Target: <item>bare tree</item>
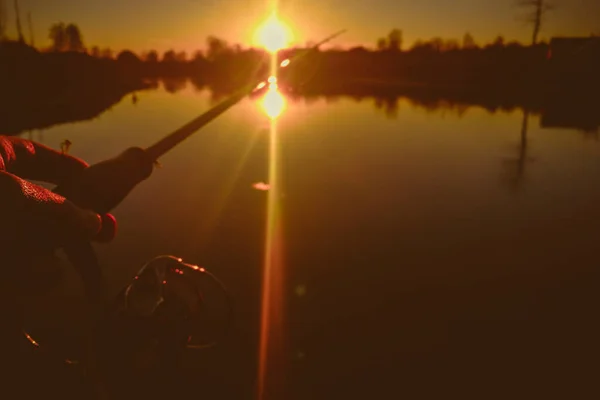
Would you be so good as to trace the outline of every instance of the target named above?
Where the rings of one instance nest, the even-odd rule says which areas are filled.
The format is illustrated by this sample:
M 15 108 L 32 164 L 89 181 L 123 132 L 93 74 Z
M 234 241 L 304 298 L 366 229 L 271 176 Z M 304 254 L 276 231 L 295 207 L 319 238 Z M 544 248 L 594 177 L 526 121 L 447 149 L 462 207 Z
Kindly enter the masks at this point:
M 5 0 L 0 0 L 0 42 L 6 40 L 6 33 L 8 21 L 8 15 L 6 5 L 4 1 Z
M 18 41 L 21 43 L 25 43 L 24 36 L 23 36 L 21 23 L 20 16 L 20 12 L 18 2 L 18 0 L 14 0 L 14 4 L 16 20 L 16 24 L 18 35 Z
M 532 42 L 533 45 L 537 44 L 538 38 L 539 33 L 542 25 L 542 21 L 544 16 L 546 12 L 554 8 L 554 5 L 549 4 L 547 0 L 518 0 L 517 5 L 519 7 L 527 9 L 528 13 L 525 17 L 526 22 L 533 25 L 533 29 Z
M 30 37 L 30 46 L 34 47 L 35 46 L 35 42 L 33 24 L 31 14 L 31 12 L 28 12 L 28 25 Z

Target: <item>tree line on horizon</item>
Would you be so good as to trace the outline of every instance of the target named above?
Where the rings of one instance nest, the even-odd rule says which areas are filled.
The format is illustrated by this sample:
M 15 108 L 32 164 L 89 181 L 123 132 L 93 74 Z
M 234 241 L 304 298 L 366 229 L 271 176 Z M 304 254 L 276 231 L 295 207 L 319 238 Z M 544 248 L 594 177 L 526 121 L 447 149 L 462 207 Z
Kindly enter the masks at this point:
M 39 49 L 44 52 L 77 52 L 86 53 L 96 58 L 113 59 L 123 56 L 130 60 L 134 58 L 150 63 L 163 62 L 183 62 L 197 60 L 213 60 L 223 54 L 228 55 L 246 52 L 254 52 L 263 50 L 254 48 L 243 48 L 238 44 L 230 44 L 226 41 L 215 36 L 209 36 L 206 41 L 206 46 L 204 50 L 198 50 L 190 54 L 183 51 L 168 50 L 161 53 L 155 50 L 151 50 L 139 53 L 129 50 L 124 50 L 118 53 L 106 47 L 93 46 L 88 48 L 84 45 L 83 36 L 79 27 L 73 23 L 66 24 L 61 21 L 52 25 L 49 30 L 50 47 Z M 426 40 L 418 39 L 407 50 L 403 49 L 403 31 L 395 27 L 387 35 L 376 40 L 374 49 L 362 46 L 344 50 L 347 51 L 364 51 L 418 53 L 440 53 L 461 50 L 471 50 L 508 47 L 525 47 L 526 45 L 518 41 L 512 41 L 508 42 L 500 35 L 490 42 L 479 45 L 471 33 L 466 32 L 461 40 L 436 37 Z M 555 7 L 546 0 L 512 0 L 519 9 L 526 10 L 526 14 L 520 16 L 522 21 L 532 26 L 533 32 L 531 46 L 548 44 L 539 41 L 539 34 L 545 14 Z M 0 0 L 0 41 L 6 41 L 7 12 L 4 0 Z M 15 10 L 20 43 L 25 43 L 20 27 L 17 2 L 15 2 Z M 329 51 L 345 51 L 338 48 Z M 33 34 L 30 44 L 33 48 Z M 305 47 L 312 47 L 310 41 Z
M 520 87 L 526 84 L 530 86 L 543 84 L 544 79 L 568 82 L 563 72 L 560 79 L 554 77 L 556 63 L 548 62 L 549 44 L 538 39 L 541 22 L 538 18 L 537 8 L 533 8 L 534 33 L 530 44 L 506 40 L 501 35 L 488 42 L 479 42 L 467 31 L 460 40 L 437 37 L 426 40 L 417 40 L 409 47 L 405 46 L 402 29 L 394 28 L 367 47 L 363 46 L 342 49 L 337 47 L 319 51 L 306 58 L 307 62 L 296 63 L 283 74 L 291 82 L 309 82 L 320 89 L 349 82 L 374 79 L 380 82 L 425 83 L 429 85 L 490 85 Z M 130 50 L 115 51 L 97 46 L 87 46 L 80 28 L 74 23 L 56 22 L 47 30 L 50 46 L 39 48 L 39 52 L 62 59 L 61 63 L 41 63 L 39 69 L 49 68 L 62 63 L 76 70 L 90 67 L 100 75 L 111 72 L 128 82 L 134 82 L 140 79 L 187 77 L 195 80 L 200 85 L 209 82 L 223 92 L 236 88 L 256 75 L 256 67 L 264 60 L 267 53 L 263 48 L 243 47 L 212 35 L 207 37 L 203 48 L 190 53 L 171 49 L 163 52 L 152 50 L 137 53 Z M 27 55 L 35 51 L 32 47 L 7 46 L 5 50 L 24 57 L 12 57 L 15 61 L 32 64 Z M 286 58 L 313 46 L 310 42 L 302 47 L 292 47 L 281 51 L 278 57 Z M 546 5 L 540 0 L 526 0 L 531 6 Z M 590 71 L 571 75 L 588 76 Z M 587 63 L 586 68 L 596 67 L 594 63 Z M 305 83 L 300 83 L 307 91 Z
M 248 52 L 256 52 L 263 53 L 265 50 L 252 47 L 245 48 L 238 44 L 231 44 L 224 40 L 212 35 L 207 37 L 205 50 L 198 49 L 192 53 L 172 49 L 161 52 L 153 50 L 137 53 L 131 50 L 123 50 L 118 53 L 107 47 L 102 48 L 98 46 L 85 47 L 83 36 L 80 29 L 76 24 L 59 22 L 52 25 L 49 30 L 50 47 L 39 49 L 44 52 L 76 52 L 85 53 L 95 58 L 137 60 L 150 63 L 157 63 L 161 62 L 174 63 L 203 60 L 212 61 L 221 56 L 232 55 Z M 491 41 L 480 45 L 470 32 L 466 32 L 461 40 L 436 37 L 426 40 L 417 39 L 408 50 L 403 49 L 403 31 L 394 27 L 385 37 L 378 38 L 373 49 L 363 46 L 345 49 L 335 48 L 327 51 L 335 52 L 346 51 L 412 53 L 440 53 L 463 50 L 483 50 L 492 48 L 515 47 L 523 48 L 527 46 L 518 41 L 506 41 L 503 36 L 499 35 Z M 287 50 L 303 49 L 301 47 L 295 46 Z M 548 45 L 544 42 L 537 42 L 536 45 Z M 309 41 L 304 48 L 313 46 Z

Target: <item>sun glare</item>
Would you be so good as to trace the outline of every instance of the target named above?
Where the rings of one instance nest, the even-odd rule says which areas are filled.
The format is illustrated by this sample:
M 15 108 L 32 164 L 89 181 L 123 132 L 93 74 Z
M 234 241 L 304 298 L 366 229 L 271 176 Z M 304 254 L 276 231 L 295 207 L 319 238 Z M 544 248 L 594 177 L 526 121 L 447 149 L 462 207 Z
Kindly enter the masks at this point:
M 255 33 L 254 44 L 263 47 L 270 52 L 274 53 L 288 46 L 293 38 L 292 30 L 283 22 L 279 19 L 275 13 L 272 13 L 259 27 Z

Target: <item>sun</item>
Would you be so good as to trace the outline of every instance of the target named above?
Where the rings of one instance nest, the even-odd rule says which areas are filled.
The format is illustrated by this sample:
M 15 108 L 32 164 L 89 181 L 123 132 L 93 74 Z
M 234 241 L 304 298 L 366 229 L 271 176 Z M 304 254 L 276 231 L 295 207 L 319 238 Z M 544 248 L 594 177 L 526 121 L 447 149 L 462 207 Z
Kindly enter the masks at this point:
M 272 53 L 274 53 L 288 46 L 293 39 L 293 35 L 291 29 L 277 17 L 276 13 L 272 13 L 256 30 L 253 41 L 255 45 L 263 47 Z

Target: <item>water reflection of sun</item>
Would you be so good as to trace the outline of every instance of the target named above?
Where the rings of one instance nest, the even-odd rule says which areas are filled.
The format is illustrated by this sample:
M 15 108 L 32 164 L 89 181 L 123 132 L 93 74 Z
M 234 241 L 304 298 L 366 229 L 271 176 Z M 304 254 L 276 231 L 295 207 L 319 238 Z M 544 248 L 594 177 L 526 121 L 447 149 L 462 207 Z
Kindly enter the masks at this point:
M 268 89 L 261 101 L 260 106 L 267 116 L 273 120 L 277 118 L 281 115 L 285 108 L 285 100 L 282 94 L 279 92 L 276 77 L 272 76 L 268 79 L 269 84 Z
M 275 10 L 256 32 L 255 42 L 270 52 L 270 76 L 267 81 L 260 84 L 259 88 L 268 87 L 260 102 L 260 106 L 270 119 L 269 150 L 269 167 L 268 178 L 269 186 L 267 204 L 265 248 L 265 256 L 263 270 L 263 281 L 261 305 L 261 320 L 259 352 L 258 400 L 268 400 L 281 397 L 272 395 L 272 390 L 279 385 L 281 371 L 274 370 L 272 365 L 281 365 L 282 343 L 284 334 L 283 317 L 284 312 L 281 305 L 284 301 L 283 269 L 282 258 L 283 242 L 281 227 L 279 202 L 280 196 L 279 188 L 278 165 L 279 152 L 277 126 L 277 119 L 285 109 L 285 101 L 278 89 L 277 73 L 279 68 L 277 53 L 288 45 L 292 36 L 289 28 L 278 19 Z

